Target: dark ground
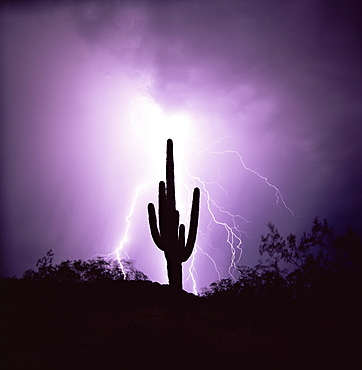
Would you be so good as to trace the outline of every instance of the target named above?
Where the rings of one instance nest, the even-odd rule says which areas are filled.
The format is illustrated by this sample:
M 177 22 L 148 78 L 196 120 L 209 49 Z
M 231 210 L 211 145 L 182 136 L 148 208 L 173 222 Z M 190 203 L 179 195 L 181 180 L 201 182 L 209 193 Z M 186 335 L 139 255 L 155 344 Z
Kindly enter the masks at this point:
M 149 368 L 225 369 L 231 367 L 254 369 L 359 369 L 358 357 L 359 347 L 357 340 L 360 335 L 360 312 L 356 301 L 347 293 L 345 301 L 321 298 L 299 303 L 282 303 L 274 304 L 223 297 L 201 298 L 185 292 L 176 294 L 169 287 L 146 281 L 110 281 L 88 284 L 68 285 L 64 283 L 38 282 L 14 279 L 1 281 L 2 339 L 1 369 L 73 369 L 124 368 L 129 365 L 136 369 Z

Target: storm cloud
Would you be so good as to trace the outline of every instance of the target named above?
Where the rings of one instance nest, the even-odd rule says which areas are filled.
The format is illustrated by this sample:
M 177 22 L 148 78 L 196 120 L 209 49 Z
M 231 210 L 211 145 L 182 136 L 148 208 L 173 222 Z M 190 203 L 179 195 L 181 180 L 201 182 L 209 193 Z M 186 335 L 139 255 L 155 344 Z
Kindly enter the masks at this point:
M 169 115 L 179 112 L 190 114 L 203 146 L 212 144 L 212 151 L 238 151 L 247 167 L 256 171 L 277 186 L 295 217 L 285 208 L 275 207 L 275 191 L 243 168 L 235 155 L 224 153 L 218 157 L 222 177 L 217 179 L 228 192 L 228 197 L 220 200 L 229 212 L 245 217 L 250 223 L 240 221 L 240 228 L 246 231 L 240 263 L 249 264 L 257 260 L 260 235 L 266 232 L 266 223 L 271 220 L 285 233 L 300 233 L 309 228 L 314 217 L 325 218 L 341 233 L 349 225 L 358 230 L 362 224 L 361 199 L 361 59 L 358 5 L 353 1 L 183 1 L 67 2 L 63 5 L 4 6 L 1 12 L 2 200 L 4 275 L 20 274 L 52 247 L 58 259 L 88 258 L 99 253 L 111 253 L 120 242 L 126 226 L 125 220 L 136 187 L 145 180 L 136 135 L 131 123 L 132 103 L 139 96 L 151 99 Z M 142 270 L 153 279 L 160 279 L 151 256 L 156 249 L 149 236 L 146 211 L 148 195 L 140 195 L 134 217 L 143 236 L 132 237 L 133 243 L 128 252 Z M 225 232 L 221 231 L 211 235 L 221 254 L 215 259 L 224 277 L 227 273 L 230 255 L 225 245 Z M 216 279 L 218 275 L 203 272 L 200 266 L 198 288 Z M 208 175 L 207 170 L 201 166 L 196 174 Z M 205 224 L 199 235 L 206 233 Z M 152 191 L 157 195 L 157 184 Z

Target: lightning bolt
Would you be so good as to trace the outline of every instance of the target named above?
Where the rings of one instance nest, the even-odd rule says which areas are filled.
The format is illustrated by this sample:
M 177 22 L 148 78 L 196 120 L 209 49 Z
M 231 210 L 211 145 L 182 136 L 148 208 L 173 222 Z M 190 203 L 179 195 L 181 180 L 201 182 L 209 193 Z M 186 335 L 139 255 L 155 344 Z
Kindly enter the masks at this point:
M 279 189 L 274 185 L 269 182 L 267 178 L 256 171 L 246 166 L 241 156 L 237 151 L 231 150 L 220 151 L 222 152 L 211 151 L 208 153 L 212 154 L 216 154 L 221 155 L 229 153 L 234 154 L 237 156 L 242 166 L 245 170 L 250 172 L 252 173 L 265 182 L 267 185 L 275 190 L 275 196 L 276 200 L 275 205 L 279 208 L 281 208 L 279 203 L 282 203 L 282 206 L 290 212 L 293 217 L 297 217 L 292 210 L 287 205 Z
M 240 236 L 240 232 L 237 226 L 235 219 L 238 218 L 247 221 L 239 215 L 234 215 L 229 212 L 225 210 L 220 206 L 212 199 L 208 190 L 206 186 L 206 182 L 201 179 L 197 177 L 193 176 L 188 172 L 191 178 L 193 178 L 197 180 L 201 186 L 202 193 L 206 198 L 207 209 L 209 214 L 211 217 L 207 227 L 210 234 L 211 230 L 211 223 L 221 226 L 225 229 L 227 237 L 226 241 L 230 248 L 231 254 L 231 260 L 229 268 L 229 273 L 235 281 L 234 271 L 235 272 L 237 268 L 235 261 L 237 252 L 238 250 L 241 257 L 242 250 L 241 245 L 242 245 L 242 241 Z M 223 222 L 218 219 L 215 214 L 212 210 L 212 205 L 222 214 L 229 216 L 231 223 L 231 227 L 227 222 Z M 207 255 L 211 260 L 216 269 L 216 264 L 214 260 L 207 254 Z
M 252 223 L 250 221 L 238 214 L 234 214 L 228 211 L 226 206 L 221 206 L 211 195 L 210 186 L 216 186 L 228 198 L 228 191 L 222 187 L 218 181 L 209 182 L 191 173 L 187 165 L 185 154 L 186 149 L 194 155 L 200 156 L 205 153 L 216 163 L 217 177 L 221 179 L 219 158 L 226 155 L 233 155 L 237 157 L 242 170 L 248 171 L 265 183 L 266 185 L 274 190 L 275 198 L 275 205 L 280 209 L 285 208 L 292 216 L 296 217 L 292 209 L 288 207 L 279 189 L 260 173 L 246 166 L 240 153 L 234 150 L 228 150 L 218 151 L 213 149 L 216 145 L 221 143 L 226 137 L 220 138 L 205 147 L 198 139 L 187 137 L 186 122 L 179 117 L 168 117 L 162 111 L 152 100 L 141 97 L 132 100 L 131 124 L 137 134 L 149 144 L 149 153 L 145 153 L 145 157 L 154 152 L 158 146 L 164 148 L 166 141 L 169 137 L 177 140 L 175 156 L 176 160 L 182 163 L 184 176 L 180 176 L 184 198 L 186 192 L 187 202 L 190 209 L 192 188 L 197 184 L 201 190 L 201 209 L 203 213 L 200 217 L 207 221 L 205 230 L 200 229 L 198 234 L 202 240 L 196 244 L 185 275 L 184 283 L 190 282 L 192 292 L 197 295 L 198 289 L 197 283 L 198 277 L 196 263 L 201 258 L 207 258 L 219 281 L 222 276 L 218 265 L 212 255 L 226 252 L 214 247 L 211 236 L 213 228 L 223 228 L 225 235 L 225 243 L 228 247 L 230 260 L 228 272 L 232 279 L 236 281 L 237 266 L 242 255 L 243 237 L 251 239 L 241 227 L 241 223 Z M 121 265 L 124 275 L 125 272 L 121 262 L 123 257 L 128 259 L 127 246 L 131 238 L 134 214 L 141 194 L 152 186 L 156 189 L 159 181 L 164 176 L 160 177 L 146 181 L 137 187 L 133 194 L 131 203 L 125 219 L 125 228 L 120 242 L 117 248 L 107 256 L 115 255 Z M 201 150 L 195 151 L 186 146 L 192 139 L 200 145 Z M 161 165 L 163 175 L 164 150 L 162 150 L 162 158 L 157 159 L 157 165 Z M 163 277 L 166 278 L 166 267 L 163 267 Z M 179 210 L 182 215 L 182 201 Z M 176 199 L 181 198 L 176 193 Z M 161 173 L 160 171 L 154 171 L 156 178 L 156 172 Z
M 127 273 L 121 259 L 130 259 L 125 247 L 127 243 L 130 239 L 130 229 L 132 225 L 132 218 L 141 192 L 150 187 L 151 183 L 152 182 L 148 182 L 144 184 L 137 187 L 132 198 L 132 200 L 128 213 L 125 218 L 126 226 L 121 240 L 118 247 L 112 252 L 108 254 L 98 254 L 94 257 L 100 256 L 106 258 L 104 259 L 109 259 L 115 256 L 115 258 L 118 262 L 125 278 L 127 277 Z M 124 257 L 120 256 L 124 255 Z

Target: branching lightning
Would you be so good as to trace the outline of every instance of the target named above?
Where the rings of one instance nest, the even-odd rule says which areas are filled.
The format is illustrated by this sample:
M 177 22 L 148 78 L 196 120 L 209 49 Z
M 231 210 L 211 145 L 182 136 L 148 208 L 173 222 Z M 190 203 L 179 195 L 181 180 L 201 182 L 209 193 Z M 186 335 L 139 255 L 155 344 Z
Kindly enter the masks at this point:
M 229 153 L 234 154 L 237 156 L 242 166 L 245 170 L 250 172 L 252 173 L 264 181 L 267 185 L 275 190 L 275 196 L 276 200 L 275 204 L 279 209 L 280 207 L 280 203 L 282 203 L 283 207 L 289 211 L 293 217 L 297 217 L 294 213 L 287 205 L 280 191 L 275 185 L 271 184 L 265 176 L 263 176 L 256 171 L 246 166 L 241 156 L 237 151 L 231 150 L 227 150 L 219 152 L 211 151 L 208 153 L 213 154 L 221 155 Z
M 241 256 L 242 250 L 241 246 L 242 242 L 239 230 L 235 221 L 235 217 L 236 218 L 244 219 L 238 215 L 234 215 L 228 212 L 223 209 L 212 199 L 204 181 L 202 179 L 189 175 L 198 181 L 201 185 L 202 193 L 206 199 L 207 209 L 209 214 L 211 218 L 207 226 L 208 231 L 211 232 L 211 223 L 224 227 L 227 236 L 226 241 L 230 248 L 231 254 L 231 260 L 229 269 L 229 273 L 234 280 L 235 278 L 234 273 L 237 268 L 235 261 L 237 250 L 239 251 L 239 256 Z M 226 222 L 219 221 L 214 213 L 211 208 L 212 204 L 219 212 L 228 216 L 231 222 L 232 226 L 231 226 Z M 212 262 L 216 268 L 216 264 L 213 259 Z
M 204 147 L 199 140 L 189 138 L 188 130 L 192 127 L 189 117 L 182 115 L 167 116 L 151 99 L 139 98 L 132 101 L 131 123 L 136 133 L 146 141 L 143 149 L 145 158 L 151 158 L 152 164 L 155 168 L 150 179 L 145 179 L 144 183 L 137 187 L 132 197 L 132 201 L 125 219 L 125 228 L 119 245 L 109 256 L 116 255 L 117 260 L 121 262 L 122 257 L 129 259 L 126 246 L 131 237 L 134 222 L 133 217 L 139 201 L 140 193 L 151 188 L 151 183 L 155 185 L 153 190 L 157 192 L 157 183 L 164 178 L 165 144 L 167 139 L 172 137 L 175 141 L 175 162 L 182 164 L 183 170 L 177 173 L 176 196 L 178 207 L 181 215 L 186 203 L 190 208 L 191 196 L 191 190 L 196 184 L 201 190 L 201 213 L 200 217 L 201 223 L 198 234 L 199 238 L 192 255 L 185 275 L 184 282 L 191 281 L 191 289 L 196 295 L 198 291 L 197 278 L 197 261 L 201 258 L 206 258 L 210 261 L 211 267 L 215 272 L 215 276 L 220 280 L 222 276 L 218 264 L 210 253 L 227 254 L 223 246 L 215 248 L 212 241 L 211 233 L 213 228 L 223 228 L 225 235 L 225 243 L 229 250 L 229 264 L 228 273 L 235 281 L 237 273 L 237 266 L 242 255 L 242 237 L 250 239 L 246 232 L 242 230 L 240 224 L 252 222 L 240 215 L 229 212 L 226 206 L 222 206 L 212 197 L 209 187 L 215 184 L 227 197 L 229 192 L 216 181 L 208 181 L 190 173 L 187 165 L 186 152 L 190 152 L 194 155 L 205 153 L 217 163 L 217 177 L 221 180 L 219 157 L 228 154 L 236 155 L 243 169 L 252 173 L 275 191 L 275 205 L 280 208 L 284 207 L 291 215 L 295 216 L 293 212 L 287 205 L 280 191 L 276 186 L 269 182 L 267 178 L 256 171 L 246 166 L 240 154 L 234 150 L 227 150 L 219 151 L 213 150 L 214 146 L 222 142 L 224 137 Z M 199 142 L 203 148 L 199 151 L 188 149 L 187 143 L 191 140 Z M 153 155 L 157 152 L 159 156 Z

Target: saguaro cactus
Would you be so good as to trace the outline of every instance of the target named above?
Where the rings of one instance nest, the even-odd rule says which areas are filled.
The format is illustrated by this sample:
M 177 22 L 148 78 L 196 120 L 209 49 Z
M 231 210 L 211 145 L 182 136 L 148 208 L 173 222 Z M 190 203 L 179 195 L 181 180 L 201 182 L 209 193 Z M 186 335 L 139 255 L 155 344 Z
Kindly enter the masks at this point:
M 187 241 L 185 246 L 185 227 L 183 224 L 179 225 L 179 213 L 176 209 L 174 173 L 173 148 L 173 143 L 171 139 L 168 139 L 167 144 L 166 167 L 166 186 L 162 180 L 159 184 L 159 229 L 157 226 L 157 222 L 154 204 L 149 202 L 148 206 L 149 224 L 152 237 L 157 247 L 164 252 L 167 263 L 169 285 L 174 288 L 182 290 L 182 263 L 186 261 L 192 253 L 195 244 L 197 232 L 199 214 L 200 188 L 194 188 L 189 231 Z

